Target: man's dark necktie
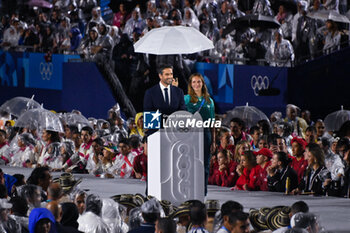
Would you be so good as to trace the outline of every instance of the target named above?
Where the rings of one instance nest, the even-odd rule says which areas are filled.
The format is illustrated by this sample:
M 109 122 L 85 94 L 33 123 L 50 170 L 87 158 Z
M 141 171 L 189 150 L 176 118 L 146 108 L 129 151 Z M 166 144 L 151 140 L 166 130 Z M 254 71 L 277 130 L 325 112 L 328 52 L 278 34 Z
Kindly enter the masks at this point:
M 165 101 L 168 106 L 169 104 L 169 99 L 168 92 L 168 88 L 164 88 L 165 96 Z

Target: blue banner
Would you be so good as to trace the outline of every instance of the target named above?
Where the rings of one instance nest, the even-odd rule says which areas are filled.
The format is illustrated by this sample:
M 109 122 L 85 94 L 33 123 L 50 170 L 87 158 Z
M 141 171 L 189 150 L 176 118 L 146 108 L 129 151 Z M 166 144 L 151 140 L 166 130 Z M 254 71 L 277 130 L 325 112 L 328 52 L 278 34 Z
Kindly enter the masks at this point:
M 16 87 L 19 85 L 23 85 L 27 88 L 36 88 L 56 90 L 62 90 L 62 64 L 70 59 L 76 58 L 76 59 L 81 57 L 78 55 L 69 55 L 55 54 L 51 56 L 51 61 L 45 61 L 45 54 L 39 53 L 28 53 L 6 52 L 0 50 L 0 85 L 3 86 Z
M 270 113 L 273 109 L 277 110 L 284 109 L 286 102 L 286 97 L 288 70 L 287 68 L 256 66 L 237 65 L 227 64 L 197 63 L 196 66 L 196 71 L 202 74 L 204 78 L 210 94 L 213 98 L 216 104 L 217 112 L 222 113 L 232 109 L 236 106 L 246 105 L 247 102 L 250 105 L 255 106 L 268 113 Z M 259 90 L 270 88 L 268 87 L 278 88 L 280 91 L 280 95 L 276 96 L 259 96 Z

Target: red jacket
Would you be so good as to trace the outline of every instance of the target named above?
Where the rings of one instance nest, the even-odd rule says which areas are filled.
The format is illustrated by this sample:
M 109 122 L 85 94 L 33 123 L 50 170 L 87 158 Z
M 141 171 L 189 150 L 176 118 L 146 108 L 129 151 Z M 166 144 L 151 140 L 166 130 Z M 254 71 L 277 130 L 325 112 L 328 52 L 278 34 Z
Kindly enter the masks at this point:
M 135 172 L 140 173 L 142 175 L 142 179 L 147 180 L 147 154 L 146 156 L 143 152 L 142 154 L 137 155 L 134 160 L 133 165 L 133 170 L 132 175 L 135 179 Z
M 267 170 L 266 170 L 269 165 L 270 167 L 270 161 L 268 161 L 264 167 L 262 167 L 259 165 L 256 166 L 257 172 L 259 176 L 258 178 L 257 185 L 259 188 L 258 190 L 262 191 L 266 191 L 268 190 L 267 179 Z
M 237 163 L 233 161 L 231 161 L 225 170 L 221 171 L 219 171 L 219 166 L 218 166 L 214 169 L 213 173 L 209 178 L 208 184 L 216 185 L 224 187 L 230 187 L 234 186 L 238 177 L 238 175 L 236 172 Z
M 292 157 L 292 161 L 291 166 L 296 172 L 298 177 L 298 185 L 303 178 L 304 174 L 304 173 L 308 165 L 308 164 L 307 160 L 303 159 L 305 158 L 303 157 L 298 161 L 296 157 Z
M 234 189 L 239 190 L 244 190 L 243 186 L 246 184 L 247 184 L 249 190 L 258 190 L 259 188 L 259 184 L 258 186 L 259 180 L 259 169 L 256 165 L 255 167 L 250 170 L 249 170 L 246 168 L 244 168 L 243 173 L 238 179 L 236 183 L 236 185 Z

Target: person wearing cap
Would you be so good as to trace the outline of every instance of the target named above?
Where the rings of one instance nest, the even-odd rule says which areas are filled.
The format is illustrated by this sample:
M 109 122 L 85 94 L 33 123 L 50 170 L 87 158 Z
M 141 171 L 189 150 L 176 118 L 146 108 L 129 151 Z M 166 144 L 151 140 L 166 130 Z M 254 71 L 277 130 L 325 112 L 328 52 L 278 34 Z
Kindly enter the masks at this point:
M 9 145 L 6 139 L 6 131 L 0 129 L 0 164 L 8 164 L 10 162 Z
M 156 221 L 160 218 L 161 208 L 162 208 L 159 202 L 154 198 L 142 204 L 141 208 L 142 216 L 144 220 L 145 221 L 141 223 L 140 227 L 129 231 L 129 233 L 154 233 L 155 231 L 155 225 Z
M 289 166 L 290 160 L 285 152 L 275 152 L 271 160 L 271 165 L 267 168 L 268 178 L 268 190 L 274 192 L 289 192 L 293 190 L 298 187 L 298 178 L 296 173 L 294 169 Z M 289 181 L 288 189 L 286 191 L 286 185 L 288 179 Z
M 271 151 L 270 150 L 266 148 L 263 148 L 258 151 L 253 153 L 256 155 L 256 160 L 257 164 L 256 169 L 258 169 L 257 174 L 259 175 L 258 179 L 259 183 L 258 181 L 259 190 L 263 191 L 267 191 L 268 190 L 267 181 L 267 166 L 268 168 L 271 164 L 270 159 L 271 159 L 273 155 Z
M 98 155 L 98 160 L 96 166 L 92 169 L 91 173 L 92 173 L 97 176 L 102 178 L 113 178 L 114 176 L 112 175 L 113 171 L 113 160 L 115 157 L 115 152 L 112 146 L 113 145 L 105 145 L 102 150 L 102 156 L 100 155 Z
M 302 179 L 304 175 L 304 173 L 308 165 L 308 164 L 304 157 L 304 153 L 307 143 L 303 138 L 299 137 L 295 137 L 291 140 L 292 152 L 293 154 L 291 166 L 297 173 L 298 177 L 298 181 L 299 183 Z

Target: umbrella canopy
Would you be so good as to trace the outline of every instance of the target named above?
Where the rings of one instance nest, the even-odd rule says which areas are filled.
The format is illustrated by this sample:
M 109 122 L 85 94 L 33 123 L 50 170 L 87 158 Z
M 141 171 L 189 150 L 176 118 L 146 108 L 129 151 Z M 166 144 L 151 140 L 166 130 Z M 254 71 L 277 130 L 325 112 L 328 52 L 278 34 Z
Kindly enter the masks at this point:
M 343 124 L 345 122 L 350 120 L 350 111 L 348 110 L 343 110 L 343 106 L 341 109 L 341 110 L 336 111 L 327 115 L 324 121 L 326 130 L 329 131 L 338 131 Z
M 266 29 L 273 28 L 278 28 L 281 26 L 279 22 L 275 19 L 273 17 L 261 15 L 259 14 L 249 14 L 251 15 L 246 15 L 235 19 L 229 24 L 227 26 L 223 31 L 223 35 L 227 35 L 228 34 L 235 29 L 242 29 L 251 27 L 253 28 L 258 27 Z
M 307 16 L 314 19 L 325 20 L 332 20 L 336 22 L 345 23 L 350 23 L 350 21 L 346 16 L 341 14 L 334 10 L 318 10 L 320 11 L 312 12 L 308 13 Z
M 192 27 L 178 26 L 165 26 L 159 28 L 153 29 L 145 34 L 141 39 L 134 44 L 134 48 L 136 53 L 143 53 L 159 55 L 184 54 L 190 54 L 214 48 L 213 42 L 210 40 L 199 31 Z
M 229 126 L 230 122 L 232 118 L 239 118 L 243 120 L 248 128 L 249 128 L 255 125 L 261 120 L 266 120 L 269 122 L 268 118 L 262 111 L 255 107 L 246 105 L 247 106 L 238 106 L 236 107 L 232 110 L 227 112 L 227 115 L 223 121 L 223 125 L 225 125 Z
M 30 109 L 41 108 L 41 105 L 33 99 L 34 97 L 34 95 L 31 99 L 24 97 L 15 97 L 7 101 L 3 104 L 0 107 L 0 111 L 4 111 L 7 112 L 12 115 L 18 117 L 25 112 Z
M 79 131 L 83 128 L 83 127 L 88 126 L 91 128 L 93 128 L 88 119 L 82 115 L 81 114 L 71 113 L 66 113 L 62 115 L 62 119 L 64 120 L 67 125 L 74 125 L 78 127 Z
M 44 0 L 30 0 L 27 4 L 27 5 L 32 6 L 34 6 L 44 8 L 50 8 L 48 9 L 52 8 L 52 4 Z
M 15 124 L 16 127 L 22 127 L 32 129 L 47 130 L 64 133 L 64 130 L 62 124 L 58 116 L 54 113 L 45 109 L 38 108 L 36 109 L 32 109 L 27 111 L 20 116 L 17 120 Z

